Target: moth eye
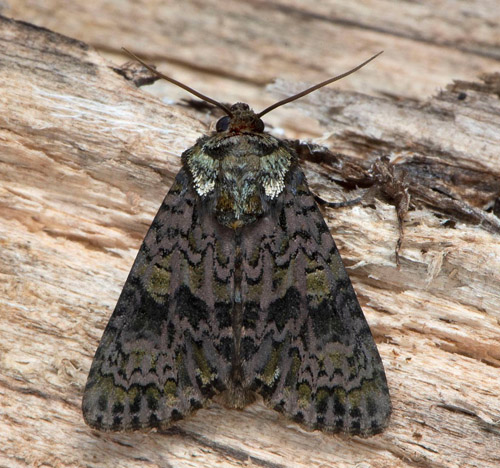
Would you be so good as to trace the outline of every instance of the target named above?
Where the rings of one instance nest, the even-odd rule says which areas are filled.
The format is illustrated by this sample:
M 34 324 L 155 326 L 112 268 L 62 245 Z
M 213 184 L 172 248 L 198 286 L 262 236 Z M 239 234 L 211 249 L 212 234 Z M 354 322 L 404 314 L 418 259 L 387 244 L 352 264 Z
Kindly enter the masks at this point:
M 222 132 L 227 130 L 229 126 L 230 119 L 229 116 L 225 116 L 218 120 L 218 121 L 216 125 L 216 131 L 218 132 Z
M 263 132 L 265 127 L 265 126 L 264 122 L 260 119 L 259 119 L 256 121 L 255 128 L 256 126 L 255 131 L 259 132 Z

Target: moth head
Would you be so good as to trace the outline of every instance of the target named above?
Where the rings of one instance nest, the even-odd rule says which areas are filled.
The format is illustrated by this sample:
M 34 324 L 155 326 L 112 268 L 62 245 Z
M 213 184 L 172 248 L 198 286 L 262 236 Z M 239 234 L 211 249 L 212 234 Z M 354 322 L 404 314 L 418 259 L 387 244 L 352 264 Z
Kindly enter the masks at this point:
M 236 132 L 250 131 L 253 132 L 263 132 L 264 126 L 261 117 L 276 108 L 300 98 L 322 87 L 339 80 L 355 72 L 379 56 L 384 51 L 381 51 L 359 65 L 344 73 L 324 81 L 301 92 L 277 102 L 273 104 L 257 114 L 246 104 L 242 103 L 237 103 L 229 108 L 225 105 L 201 93 L 178 81 L 163 74 L 143 61 L 135 55 L 126 49 L 122 48 L 125 52 L 144 66 L 151 72 L 156 75 L 182 88 L 201 99 L 218 107 L 224 111 L 227 115 L 221 118 L 217 123 L 216 128 L 217 132 L 231 131 Z
M 216 127 L 216 132 L 229 132 L 233 133 L 246 132 L 253 132 L 260 133 L 264 131 L 265 125 L 258 115 L 245 103 L 236 103 L 230 107 L 231 115 L 227 115 L 218 120 Z

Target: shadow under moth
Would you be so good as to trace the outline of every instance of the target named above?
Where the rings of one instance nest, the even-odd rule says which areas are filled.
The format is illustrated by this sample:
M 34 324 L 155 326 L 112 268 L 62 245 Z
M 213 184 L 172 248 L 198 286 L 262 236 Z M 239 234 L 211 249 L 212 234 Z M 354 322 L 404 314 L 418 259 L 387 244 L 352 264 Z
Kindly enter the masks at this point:
M 227 107 L 162 74 L 136 57 L 147 69 L 222 109 L 227 114 L 217 122 L 215 133 L 202 137 L 182 154 L 182 167 L 147 233 L 95 355 L 84 392 L 82 408 L 85 421 L 91 427 L 105 431 L 122 431 L 155 428 L 163 429 L 201 407 L 217 393 L 226 406 L 242 409 L 260 394 L 267 405 L 309 428 L 367 436 L 385 429 L 391 412 L 391 403 L 383 365 L 371 333 L 333 239 L 298 164 L 297 152 L 287 143 L 264 131 L 263 114 L 358 70 L 379 54 L 351 70 L 281 101 L 256 114 L 243 102 Z

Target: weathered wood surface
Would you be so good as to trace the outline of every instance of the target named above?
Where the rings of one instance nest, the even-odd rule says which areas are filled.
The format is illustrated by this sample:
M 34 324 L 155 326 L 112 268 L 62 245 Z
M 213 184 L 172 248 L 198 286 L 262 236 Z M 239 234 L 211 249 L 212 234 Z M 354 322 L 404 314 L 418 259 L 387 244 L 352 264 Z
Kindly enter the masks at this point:
M 187 79 L 215 97 L 232 102 L 245 98 L 259 108 L 262 100 L 272 100 L 271 96 L 263 96 L 260 86 L 278 77 L 286 77 L 290 80 L 318 81 L 318 77 L 332 76 L 351 67 L 353 63 L 380 50 L 387 51 L 383 59 L 367 73 L 360 73 L 336 85 L 336 89 L 354 89 L 370 94 L 377 92 L 391 95 L 424 99 L 455 79 L 473 79 L 481 72 L 494 71 L 500 58 L 500 13 L 497 0 L 423 0 L 418 2 L 379 0 L 348 2 L 341 0 L 310 1 L 306 0 L 233 0 L 225 3 L 215 0 L 191 0 L 179 2 L 174 0 L 113 1 L 103 0 L 67 2 L 63 0 L 15 0 L 3 7 L 2 14 L 34 23 L 81 40 L 111 54 L 119 53 L 121 47 L 127 47 L 159 64 L 167 60 L 179 79 Z
M 499 234 L 464 221 L 450 228 L 422 201 L 408 216 L 400 271 L 394 265 L 394 246 L 398 235 L 395 208 L 379 199 L 368 205 L 325 211 L 385 361 L 395 412 L 387 432 L 369 439 L 350 438 L 306 431 L 258 403 L 239 413 L 214 404 L 179 424 L 168 434 L 98 434 L 85 426 L 80 415 L 80 399 L 91 359 L 141 241 L 179 165 L 179 154 L 207 129 L 205 116 L 178 106 L 168 106 L 132 86 L 110 68 L 122 62 L 109 63 L 83 43 L 26 25 L 2 19 L 0 26 L 0 246 L 0 323 L 0 466 L 174 466 L 398 467 L 413 466 L 451 467 L 466 466 L 497 467 L 500 461 L 500 259 Z M 304 132 L 296 118 L 307 114 L 318 118 L 322 125 L 314 125 L 310 116 L 306 130 L 330 132 L 324 141 L 333 149 L 367 162 L 385 153 L 415 172 L 412 182 L 416 184 L 427 175 L 437 189 L 459 194 L 476 209 L 492 206 L 498 197 L 500 121 L 499 79 L 488 86 L 458 84 L 429 101 L 400 100 L 323 90 L 274 117 L 290 137 Z M 158 49 L 166 22 L 156 29 L 127 35 L 127 41 L 110 44 L 111 33 L 101 40 L 113 54 L 121 44 L 175 61 L 184 50 L 186 60 L 208 60 L 200 65 L 227 78 L 212 77 L 201 90 L 228 101 L 256 96 L 257 84 L 280 74 L 279 61 L 286 61 L 287 77 L 304 80 L 349 68 L 361 59 L 354 36 L 345 45 L 345 55 L 334 68 L 311 69 L 316 57 L 292 48 L 282 56 L 279 42 L 275 52 L 247 66 L 238 54 L 223 59 L 220 36 L 211 61 L 207 57 L 210 40 L 193 45 L 184 35 L 185 47 Z M 441 82 L 434 68 L 431 74 L 401 73 L 407 61 L 394 68 L 399 56 L 390 53 L 350 82 L 351 88 L 414 98 Z M 470 64 L 466 78 L 495 64 L 495 36 L 469 34 L 469 47 L 482 47 L 481 54 L 456 51 L 455 60 Z M 68 33 L 93 30 L 93 43 L 98 43 L 96 29 L 110 16 L 107 8 L 90 20 L 89 5 L 80 5 L 79 19 L 67 12 Z M 325 198 L 333 196 L 329 178 L 335 169 L 327 161 L 305 162 L 312 185 Z M 252 9 L 240 5 L 224 24 L 225 38 L 233 32 L 239 47 L 244 36 L 232 23 L 251 31 L 258 21 Z M 458 39 L 445 34 L 433 46 L 413 37 L 414 46 L 444 58 L 448 42 Z M 350 33 L 385 36 L 379 32 L 312 18 L 314 34 L 322 31 L 319 24 L 347 28 Z M 449 181 L 435 182 L 440 174 L 461 174 L 473 174 L 461 189 Z M 207 29 L 216 9 L 201 7 L 196 17 Z M 275 8 L 277 16 L 292 25 L 301 19 Z M 298 85 L 277 83 L 273 91 L 288 93 Z M 446 63 L 456 79 L 465 77 L 455 69 L 453 53 Z M 219 80 L 232 83 L 227 97 L 216 87 Z M 433 32 L 422 25 L 421 37 L 430 42 Z M 277 98 L 255 98 L 257 108 Z M 26 20 L 36 6 L 17 14 Z M 261 31 L 260 40 L 269 44 L 272 38 Z M 242 86 L 234 80 L 243 75 L 249 84 Z M 56 13 L 50 19 L 61 26 L 61 17 Z M 289 41 L 298 41 L 298 33 L 291 31 Z M 260 43 L 248 42 L 256 51 Z

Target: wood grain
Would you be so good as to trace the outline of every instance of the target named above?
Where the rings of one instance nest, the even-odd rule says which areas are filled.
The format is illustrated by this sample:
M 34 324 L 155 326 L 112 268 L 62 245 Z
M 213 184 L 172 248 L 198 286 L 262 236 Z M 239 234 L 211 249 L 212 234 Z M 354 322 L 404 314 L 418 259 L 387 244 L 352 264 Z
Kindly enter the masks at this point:
M 367 467 L 497 467 L 500 460 L 500 375 L 500 236 L 493 231 L 429 208 L 429 201 L 416 199 L 407 219 L 400 271 L 395 266 L 394 247 L 398 234 L 395 208 L 380 198 L 356 207 L 324 210 L 384 359 L 395 411 L 390 426 L 383 434 L 367 439 L 308 432 L 257 403 L 240 412 L 225 409 L 216 403 L 177 425 L 167 434 L 98 434 L 84 425 L 80 410 L 81 394 L 91 360 L 141 241 L 178 168 L 180 153 L 207 130 L 208 115 L 166 103 L 135 87 L 111 69 L 122 61 L 109 62 L 87 44 L 28 24 L 0 18 L 0 292 L 0 435 L 0 466 L 117 467 L 162 466 Z M 393 32 L 399 52 L 348 82 L 352 90 L 379 93 L 375 96 L 325 89 L 279 112 L 272 123 L 286 130 L 286 136 L 326 133 L 320 142 L 366 166 L 383 154 L 409 171 L 412 183 L 451 193 L 479 211 L 496 205 L 500 176 L 497 152 L 500 136 L 499 79 L 490 75 L 487 82 L 465 80 L 496 65 L 494 33 L 483 36 L 471 26 L 467 49 L 449 44 L 458 39 L 452 28 L 436 40 L 434 29 L 422 21 L 421 36 L 397 19 L 397 11 L 378 19 L 378 27 L 354 27 L 352 14 L 334 2 L 319 4 L 317 20 L 305 2 L 258 3 L 227 2 L 223 10 L 209 3 L 187 2 L 190 35 L 172 28 L 166 44 L 165 30 L 182 16 L 174 3 L 141 11 L 124 2 L 119 11 L 124 18 L 136 14 L 138 24 L 124 29 L 127 42 L 110 42 L 123 19 L 109 9 L 119 4 L 77 3 L 64 13 L 55 1 L 43 11 L 37 2 L 16 2 L 10 13 L 60 30 L 61 23 L 74 38 L 88 34 L 92 44 L 105 45 L 111 59 L 122 44 L 175 63 L 179 77 L 201 75 L 199 90 L 221 98 L 220 82 L 228 85 L 228 100 L 261 94 L 260 85 L 284 67 L 288 81 L 275 83 L 267 96 L 256 98 L 256 108 L 304 86 L 289 80 L 312 80 L 321 74 L 351 67 L 353 50 L 362 51 Z M 323 198 L 350 197 L 331 182 L 339 177 L 331 161 L 305 161 L 310 183 Z M 352 33 L 336 69 L 314 68 L 317 57 L 325 57 L 333 28 Z M 410 42 L 431 72 L 424 75 L 406 61 L 395 66 Z M 414 9 L 432 6 L 432 2 L 418 2 L 404 21 L 419 21 Z M 444 10 L 432 17 L 441 26 L 450 17 Z M 446 84 L 450 87 L 428 99 L 417 99 Z M 344 24 L 323 18 L 343 11 Z M 233 47 L 243 47 L 245 37 L 250 51 L 230 55 Z M 314 31 L 301 50 L 299 40 L 305 30 Z M 151 88 L 163 97 L 171 89 L 157 84 Z M 368 10 L 355 21 L 365 24 L 371 19 Z M 257 4 L 267 23 L 258 27 Z M 310 47 L 324 40 L 314 57 Z M 478 19 L 487 3 L 478 2 Z M 394 24 L 412 38 L 402 38 Z M 330 50 L 340 58 L 342 46 Z M 152 23 L 150 16 L 166 12 Z M 194 59 L 195 69 L 183 66 Z M 271 33 L 269 25 L 282 20 Z
M 190 76 L 192 84 L 203 86 L 201 91 L 232 102 L 256 98 L 255 107 L 260 107 L 259 96 L 261 86 L 279 77 L 297 81 L 319 81 L 347 69 L 380 50 L 385 50 L 386 54 L 369 73 L 359 73 L 337 85 L 337 89 L 353 89 L 370 94 L 380 93 L 421 99 L 432 94 L 455 79 L 472 79 L 482 72 L 491 72 L 498 68 L 500 36 L 500 14 L 495 0 L 425 0 L 417 2 L 398 2 L 386 0 L 366 0 L 359 2 L 332 0 L 317 2 L 298 0 L 265 1 L 261 0 L 220 2 L 215 0 L 177 2 L 173 0 L 72 2 L 71 7 L 64 0 L 47 0 L 42 3 L 32 0 L 16 0 L 2 14 L 29 21 L 81 40 L 111 54 L 120 53 L 121 47 L 126 47 L 160 64 L 166 60 L 173 72 L 180 66 L 179 77 Z M 249 89 L 249 95 L 241 95 L 243 89 Z

